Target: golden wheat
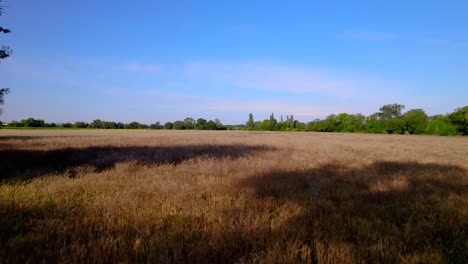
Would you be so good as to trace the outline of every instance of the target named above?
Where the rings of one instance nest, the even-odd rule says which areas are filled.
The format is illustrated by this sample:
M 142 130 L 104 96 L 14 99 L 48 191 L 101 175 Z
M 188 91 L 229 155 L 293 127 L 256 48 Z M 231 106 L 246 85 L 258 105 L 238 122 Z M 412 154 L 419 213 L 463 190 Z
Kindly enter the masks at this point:
M 1 130 L 0 135 L 0 234 L 0 262 L 153 262 L 328 263 L 386 262 L 421 263 L 468 262 L 468 137 L 454 137 L 315 133 L 300 133 L 225 131 L 126 131 L 80 130 L 19 131 Z

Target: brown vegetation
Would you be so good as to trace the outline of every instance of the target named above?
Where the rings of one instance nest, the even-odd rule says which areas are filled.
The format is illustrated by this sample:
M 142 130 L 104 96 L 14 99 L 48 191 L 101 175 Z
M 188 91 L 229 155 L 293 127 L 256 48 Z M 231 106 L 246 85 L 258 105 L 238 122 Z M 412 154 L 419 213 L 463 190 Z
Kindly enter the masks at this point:
M 258 132 L 204 131 L 0 131 L 0 262 L 219 262 L 261 262 L 350 263 L 363 262 L 446 263 L 468 263 L 468 139 L 459 137 Z

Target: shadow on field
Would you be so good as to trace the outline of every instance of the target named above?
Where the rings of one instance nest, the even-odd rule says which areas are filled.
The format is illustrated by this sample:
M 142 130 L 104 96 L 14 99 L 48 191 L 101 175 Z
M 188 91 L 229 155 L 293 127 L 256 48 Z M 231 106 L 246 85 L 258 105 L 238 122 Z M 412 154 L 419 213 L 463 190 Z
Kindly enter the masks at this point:
M 8 136 L 0 135 L 0 143 L 3 143 L 4 141 L 17 140 L 33 140 L 48 139 L 52 139 L 71 138 L 88 138 L 91 136 L 85 135 L 50 135 L 40 136 L 36 135 L 32 136 L 20 135 Z M 92 137 L 99 137 L 99 135 L 95 136 Z
M 245 179 L 238 184 L 242 188 L 252 188 L 258 198 L 272 198 L 284 204 L 288 202 L 299 205 L 303 210 L 300 215 L 291 217 L 281 228 L 265 236 L 277 237 L 307 245 L 314 250 L 312 261 L 342 263 L 354 262 L 383 263 L 393 263 L 402 261 L 401 257 L 406 257 L 409 262 L 427 262 L 468 263 L 468 218 L 459 211 L 460 207 L 447 200 L 457 195 L 459 203 L 466 199 L 468 192 L 468 175 L 464 168 L 456 166 L 410 162 L 393 162 L 381 161 L 362 168 L 353 168 L 338 164 L 327 164 L 315 169 L 299 171 L 278 171 Z
M 268 263 L 393 263 L 398 262 L 421 263 L 468 263 L 468 218 L 459 211 L 461 206 L 453 203 L 453 197 L 464 198 L 468 191 L 466 170 L 462 167 L 429 163 L 401 162 L 376 162 L 365 167 L 355 168 L 339 164 L 326 164 L 313 169 L 294 171 L 276 171 L 245 178 L 232 187 L 235 194 L 239 189 L 253 191 L 252 201 L 239 212 L 228 207 L 218 213 L 221 223 L 212 224 L 204 215 L 171 214 L 157 221 L 148 219 L 147 226 L 140 231 L 129 219 L 119 219 L 120 224 L 101 225 L 98 215 L 83 222 L 83 211 L 79 208 L 58 208 L 57 204 L 16 212 L 14 206 L 8 208 L 1 205 L 0 229 L 1 233 L 0 256 L 7 262 L 43 261 L 54 262 L 151 262 L 174 263 L 214 263 L 257 262 L 261 260 Z M 283 219 L 277 227 L 267 222 L 251 230 L 244 217 L 267 214 L 270 219 Z M 187 153 L 215 153 L 227 147 L 232 154 L 249 152 L 244 147 L 207 146 L 195 148 Z M 299 206 L 301 211 L 285 216 L 285 207 L 292 204 Z M 261 211 L 261 201 L 274 201 L 274 207 Z M 68 228 L 63 228 L 60 223 L 66 224 Z M 46 221 L 57 224 L 42 224 Z M 110 224 L 112 219 L 105 219 Z
M 81 166 L 90 167 L 99 172 L 112 168 L 117 163 L 129 161 L 134 161 L 138 164 L 143 165 L 174 164 L 178 164 L 185 160 L 197 157 L 218 158 L 236 158 L 274 149 L 266 146 L 233 145 L 188 145 L 186 146 L 163 146 L 159 147 L 143 146 L 117 147 L 110 146 L 81 148 L 71 148 L 45 151 L 37 150 L 0 150 L 0 169 L 1 175 L 0 180 L 12 179 L 17 180 L 25 180 L 40 176 L 49 173 L 59 173 L 68 172 L 72 178 L 75 173 L 74 168 Z

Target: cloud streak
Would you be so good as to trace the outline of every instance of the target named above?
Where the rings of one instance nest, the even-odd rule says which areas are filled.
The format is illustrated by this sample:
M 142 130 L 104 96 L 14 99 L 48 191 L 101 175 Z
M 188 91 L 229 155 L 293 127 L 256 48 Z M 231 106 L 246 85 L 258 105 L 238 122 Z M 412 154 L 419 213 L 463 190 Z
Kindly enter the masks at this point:
M 154 74 L 159 74 L 163 72 L 163 67 L 161 64 L 153 63 L 143 63 L 133 62 L 131 63 L 126 63 L 122 65 L 122 69 L 129 72 L 133 73 Z
M 346 39 L 354 40 L 367 41 L 379 42 L 384 41 L 391 41 L 396 40 L 400 38 L 399 36 L 395 34 L 382 32 L 362 31 L 347 31 L 340 34 L 339 37 Z
M 330 70 L 308 67 L 274 64 L 270 63 L 256 62 L 230 63 L 232 62 L 193 62 L 186 65 L 183 71 L 186 80 L 193 82 L 208 83 L 223 87 L 235 87 L 249 89 L 254 89 L 272 91 L 282 91 L 296 94 L 313 93 L 324 94 L 341 97 L 351 96 L 355 94 L 368 85 L 368 80 L 360 80 L 357 74 L 347 73 L 334 70 Z

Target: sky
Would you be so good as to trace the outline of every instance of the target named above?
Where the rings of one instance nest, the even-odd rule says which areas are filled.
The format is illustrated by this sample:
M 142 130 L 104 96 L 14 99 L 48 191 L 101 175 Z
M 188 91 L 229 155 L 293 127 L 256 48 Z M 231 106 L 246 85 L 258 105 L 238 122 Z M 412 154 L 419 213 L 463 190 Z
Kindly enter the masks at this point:
M 134 1 L 108 0 L 55 1 L 3 0 L 4 12 L 0 18 L 0 26 L 11 29 L 12 33 L 0 35 L 0 46 L 7 45 L 14 51 L 10 58 L 0 61 L 0 87 L 11 88 L 0 120 L 6 122 L 32 117 L 52 122 L 104 120 L 126 122 L 135 121 L 149 123 L 181 120 L 187 117 L 212 119 L 219 118 L 225 124 L 245 123 L 252 112 L 256 121 L 266 119 L 273 112 L 276 117 L 290 115 L 303 122 L 342 112 L 372 114 L 385 104 L 400 103 L 408 109 L 422 108 L 430 115 L 449 112 L 468 103 L 468 1 L 417 1 L 379 1 L 241 1 Z

